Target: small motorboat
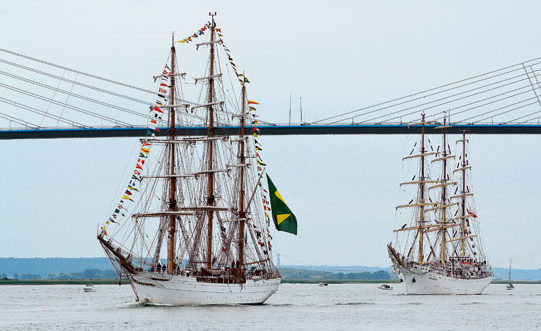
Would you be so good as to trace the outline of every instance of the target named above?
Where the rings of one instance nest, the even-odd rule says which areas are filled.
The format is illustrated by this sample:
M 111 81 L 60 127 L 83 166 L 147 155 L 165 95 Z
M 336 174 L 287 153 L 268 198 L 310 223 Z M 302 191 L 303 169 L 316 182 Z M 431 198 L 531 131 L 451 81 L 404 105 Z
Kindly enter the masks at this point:
M 378 289 L 383 290 L 392 290 L 393 288 L 393 287 L 387 284 L 383 284 L 379 286 L 378 285 Z
M 93 284 L 89 283 L 88 283 L 83 286 L 83 291 L 86 292 L 95 292 L 95 289 Z
M 324 287 L 328 286 L 328 282 L 325 280 L 326 281 L 322 281 L 319 283 L 319 287 Z

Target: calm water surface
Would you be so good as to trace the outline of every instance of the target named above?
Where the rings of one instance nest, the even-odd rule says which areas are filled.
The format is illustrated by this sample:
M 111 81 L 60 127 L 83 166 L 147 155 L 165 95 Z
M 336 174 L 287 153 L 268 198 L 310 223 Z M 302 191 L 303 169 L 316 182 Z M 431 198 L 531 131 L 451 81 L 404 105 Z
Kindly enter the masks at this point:
M 309 284 L 282 284 L 277 293 L 261 306 L 161 307 L 143 307 L 135 304 L 130 286 L 96 285 L 96 292 L 84 293 L 81 285 L 0 286 L 0 329 L 5 330 L 186 330 L 422 330 L 524 330 L 541 329 L 541 285 L 518 285 L 514 291 L 507 291 L 504 285 L 490 285 L 484 295 L 470 296 L 404 296 L 401 286 L 397 285 L 393 291 L 378 290 L 376 284 L 333 285 L 323 288 Z

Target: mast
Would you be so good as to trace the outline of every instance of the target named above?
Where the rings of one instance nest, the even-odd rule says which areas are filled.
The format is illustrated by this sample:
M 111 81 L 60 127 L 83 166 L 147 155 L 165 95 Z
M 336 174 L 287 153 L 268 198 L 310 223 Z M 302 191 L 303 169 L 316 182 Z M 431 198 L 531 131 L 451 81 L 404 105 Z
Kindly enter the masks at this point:
M 461 225 L 461 235 L 462 239 L 465 235 L 466 210 L 466 168 L 467 164 L 466 159 L 466 132 L 467 131 L 463 130 L 462 149 L 462 201 L 461 212 L 462 216 Z M 461 241 L 461 256 L 464 257 L 465 255 L 465 240 L 463 239 Z
M 214 64 L 215 50 L 214 46 L 215 34 L 215 23 L 214 19 L 215 13 L 210 13 L 211 19 L 210 50 L 209 79 L 208 86 L 208 100 L 209 104 L 208 111 L 208 122 L 207 137 L 214 137 L 215 134 L 214 129 L 214 112 L 212 104 L 214 101 Z M 210 139 L 208 141 L 208 163 L 207 167 L 208 173 L 207 202 L 207 206 L 213 206 L 215 202 L 214 189 L 214 174 L 211 170 L 213 169 L 214 140 Z M 213 210 L 209 208 L 208 213 L 207 242 L 207 253 L 206 260 L 207 268 L 211 270 L 212 264 L 212 250 L 213 228 Z
M 176 211 L 177 207 L 176 196 L 176 184 L 177 179 L 175 176 L 175 146 L 174 141 L 176 136 L 175 121 L 175 109 L 170 106 L 169 119 L 169 124 L 170 142 L 168 145 L 170 153 L 169 173 L 171 176 L 169 180 L 169 211 Z M 173 273 L 175 269 L 175 243 L 176 221 L 176 215 L 172 215 L 169 217 L 168 238 L 168 246 L 167 267 L 168 273 Z M 172 37 L 171 56 L 171 64 L 170 87 L 169 106 L 174 105 L 175 99 L 175 57 L 174 36 Z
M 422 124 L 421 122 L 422 127 L 421 146 L 421 170 L 419 187 L 420 191 L 420 202 L 419 235 L 419 264 L 421 265 L 423 262 L 423 248 L 424 232 L 423 228 L 424 222 L 424 204 L 425 182 L 424 184 L 425 178 L 425 145 L 424 141 L 425 133 L 425 115 L 423 112 L 422 117 Z
M 443 183 L 442 190 L 442 202 L 443 206 L 447 205 L 446 204 L 446 194 L 447 188 L 446 190 L 447 174 L 447 160 L 446 156 L 448 155 L 447 151 L 446 134 L 446 118 L 444 115 L 443 128 L 443 172 L 442 185 Z M 441 236 L 442 234 L 441 241 L 441 264 L 443 265 L 445 264 L 446 244 L 446 230 L 445 226 L 446 222 L 446 208 L 444 207 L 442 209 L 442 231 Z
M 508 275 L 508 284 L 511 284 L 511 262 L 512 262 L 510 258 L 510 261 Z
M 242 107 L 240 123 L 240 165 L 241 163 L 240 172 L 240 181 L 239 204 L 239 222 L 238 255 L 239 267 L 242 268 L 244 263 L 244 247 L 245 225 L 246 213 L 244 204 L 245 196 L 244 174 L 245 154 L 245 142 L 244 138 L 245 130 L 245 116 L 246 94 L 246 88 L 244 84 L 242 86 L 242 98 L 241 103 Z

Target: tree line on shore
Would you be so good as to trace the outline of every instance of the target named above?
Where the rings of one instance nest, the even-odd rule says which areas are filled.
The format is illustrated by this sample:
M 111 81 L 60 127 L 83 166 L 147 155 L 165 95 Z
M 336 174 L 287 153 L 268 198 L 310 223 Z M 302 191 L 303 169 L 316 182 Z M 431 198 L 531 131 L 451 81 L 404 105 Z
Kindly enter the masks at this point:
M 0 274 L 0 280 L 6 280 L 10 279 L 21 280 L 69 280 L 92 279 L 113 279 L 118 278 L 117 272 L 113 270 L 102 270 L 93 268 L 91 269 L 86 269 L 82 272 L 64 273 L 53 274 L 49 274 L 45 277 L 43 277 L 39 274 L 32 274 L 28 273 L 20 274 L 14 274 L 11 278 L 6 274 Z
M 374 272 L 355 272 L 345 273 L 341 272 L 337 273 L 303 269 L 287 268 L 280 268 L 283 280 L 319 280 L 323 279 L 332 280 L 387 280 L 393 278 L 389 272 L 382 270 Z M 93 279 L 118 279 L 118 274 L 113 270 L 104 270 L 93 268 L 87 269 L 81 272 L 50 274 L 44 277 L 39 274 L 32 274 L 28 273 L 20 274 L 13 274 L 12 278 L 5 274 L 0 274 L 0 280 L 6 280 L 10 279 L 21 280 L 70 280 Z

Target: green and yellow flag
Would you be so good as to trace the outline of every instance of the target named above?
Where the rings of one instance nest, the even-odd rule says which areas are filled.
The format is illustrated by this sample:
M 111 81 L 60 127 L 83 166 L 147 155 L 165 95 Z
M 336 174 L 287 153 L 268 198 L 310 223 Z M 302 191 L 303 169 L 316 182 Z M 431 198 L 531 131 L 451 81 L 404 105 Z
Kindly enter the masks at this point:
M 267 179 L 270 197 L 271 206 L 272 210 L 272 217 L 275 224 L 277 230 L 291 233 L 297 235 L 297 221 L 295 215 L 291 211 L 285 202 L 273 183 L 267 174 Z

